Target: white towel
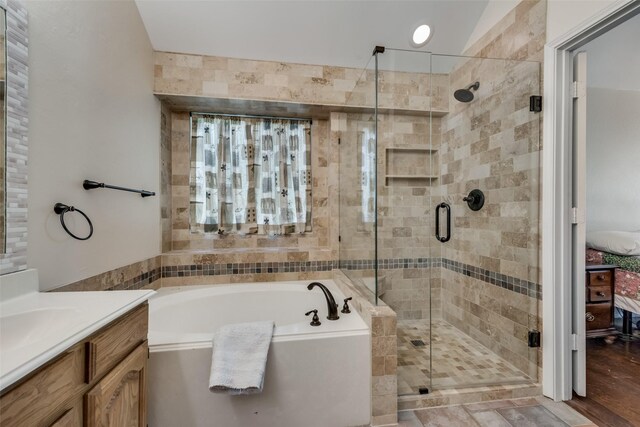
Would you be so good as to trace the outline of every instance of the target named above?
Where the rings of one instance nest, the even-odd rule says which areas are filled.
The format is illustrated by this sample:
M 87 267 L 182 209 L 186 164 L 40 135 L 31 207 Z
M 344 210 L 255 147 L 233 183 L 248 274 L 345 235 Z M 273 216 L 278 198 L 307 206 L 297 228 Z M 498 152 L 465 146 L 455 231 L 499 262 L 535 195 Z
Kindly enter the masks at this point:
M 213 338 L 212 362 L 209 385 L 210 392 L 224 393 L 232 395 L 255 394 L 262 391 L 268 351 L 274 328 L 274 321 L 260 321 L 227 325 L 220 328 Z

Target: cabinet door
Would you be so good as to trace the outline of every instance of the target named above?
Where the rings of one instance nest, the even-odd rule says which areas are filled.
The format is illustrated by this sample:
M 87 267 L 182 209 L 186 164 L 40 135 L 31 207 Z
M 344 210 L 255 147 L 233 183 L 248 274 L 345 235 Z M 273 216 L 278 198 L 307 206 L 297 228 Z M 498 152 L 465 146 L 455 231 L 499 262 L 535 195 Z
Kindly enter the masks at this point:
M 146 427 L 146 379 L 147 345 L 145 341 L 108 373 L 85 396 L 85 418 L 87 427 Z
M 69 409 L 69 400 L 81 394 L 84 386 L 84 353 L 83 346 L 75 346 L 44 367 L 20 384 L 5 394 L 0 399 L 0 427 L 49 426 Z
M 79 397 L 78 400 L 71 408 L 66 411 L 57 419 L 53 423 L 50 427 L 82 427 L 82 401 Z

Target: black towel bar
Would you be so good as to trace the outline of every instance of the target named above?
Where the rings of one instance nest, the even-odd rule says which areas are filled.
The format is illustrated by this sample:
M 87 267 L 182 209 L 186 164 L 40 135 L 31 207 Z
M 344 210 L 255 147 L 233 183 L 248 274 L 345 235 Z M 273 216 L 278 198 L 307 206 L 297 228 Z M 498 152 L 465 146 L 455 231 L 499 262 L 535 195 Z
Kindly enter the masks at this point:
M 144 190 L 140 190 L 122 187 L 118 186 L 108 185 L 104 183 L 100 183 L 95 181 L 85 180 L 83 183 L 83 189 L 88 190 L 98 188 L 106 188 L 124 191 L 138 193 L 144 198 L 145 197 L 155 196 L 155 192 Z

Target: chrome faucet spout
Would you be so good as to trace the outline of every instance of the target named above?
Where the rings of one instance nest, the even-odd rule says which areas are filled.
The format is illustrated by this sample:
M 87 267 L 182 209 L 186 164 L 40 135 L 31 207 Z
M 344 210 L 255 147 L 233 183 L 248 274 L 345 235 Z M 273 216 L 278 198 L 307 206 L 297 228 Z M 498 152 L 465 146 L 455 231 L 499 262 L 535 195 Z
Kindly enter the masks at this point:
M 312 282 L 306 287 L 310 290 L 317 286 L 322 290 L 326 299 L 328 309 L 328 313 L 327 320 L 339 320 L 338 311 L 338 305 L 335 301 L 334 297 L 327 287 L 321 283 L 317 282 Z

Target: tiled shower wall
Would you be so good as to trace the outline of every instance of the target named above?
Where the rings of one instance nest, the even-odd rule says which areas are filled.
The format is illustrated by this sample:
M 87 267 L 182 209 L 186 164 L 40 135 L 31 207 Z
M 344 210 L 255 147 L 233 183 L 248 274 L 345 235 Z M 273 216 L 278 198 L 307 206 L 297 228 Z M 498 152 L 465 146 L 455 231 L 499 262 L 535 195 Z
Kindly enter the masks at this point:
M 385 175 L 397 173 L 390 163 L 388 148 L 431 148 L 438 150 L 440 143 L 440 118 L 434 118 L 430 123 L 428 115 L 379 114 L 378 129 L 379 136 L 377 153 L 378 165 L 378 256 L 380 260 L 401 259 L 424 259 L 438 257 L 431 251 L 439 249 L 433 237 L 432 208 L 432 191 L 438 188 L 436 180 L 433 186 L 421 183 L 415 187 L 413 181 L 387 182 Z M 373 127 L 370 115 L 347 114 L 346 119 L 346 130 L 341 133 L 342 144 L 340 161 L 341 179 L 341 196 L 340 225 L 342 241 L 340 247 L 341 260 L 374 259 L 374 236 L 373 223 L 365 223 L 362 214 L 362 191 L 360 187 L 362 164 L 362 128 Z M 399 319 L 420 319 L 429 317 L 430 307 L 434 307 L 432 315 L 439 316 L 439 269 L 410 261 L 405 268 L 383 268 L 388 263 L 380 262 L 378 282 L 378 296 L 397 312 Z M 430 154 L 432 165 L 411 154 L 400 167 L 404 169 L 411 169 L 414 174 L 437 174 L 438 152 Z M 373 276 L 373 270 L 352 270 L 347 272 L 352 280 L 359 276 Z M 419 163 L 412 166 L 411 161 Z
M 396 180 L 387 183 L 386 175 L 407 174 L 438 175 L 438 152 L 421 158 L 412 155 L 404 156 L 399 163 L 387 149 L 394 148 L 439 148 L 441 118 L 429 119 L 428 111 L 433 110 L 442 116 L 448 109 L 449 77 L 445 74 L 416 73 L 380 70 L 379 75 L 379 95 L 377 168 L 378 172 L 378 255 L 379 261 L 378 296 L 397 312 L 399 319 L 412 318 L 427 318 L 433 303 L 433 315 L 439 315 L 439 269 L 417 260 L 432 258 L 433 226 L 429 220 L 432 186 L 410 180 Z M 340 246 L 341 266 L 352 280 L 372 281 L 373 270 L 350 266 L 354 258 L 366 263 L 375 259 L 373 222 L 364 222 L 362 214 L 362 148 L 362 131 L 367 128 L 373 136 L 375 118 L 372 113 L 364 114 L 346 114 L 344 126 L 338 134 L 342 141 L 340 149 L 340 233 L 342 238 Z M 349 105 L 374 105 L 375 73 L 369 68 L 363 73 L 348 99 Z M 415 102 L 415 96 L 421 96 L 422 103 Z M 392 63 L 394 58 L 389 56 L 385 62 Z M 396 54 L 389 52 L 381 56 Z
M 172 113 L 164 101 L 161 105 L 161 139 L 160 144 L 161 148 L 160 152 L 161 160 L 160 205 L 161 213 L 161 241 L 163 253 L 171 251 L 172 247 L 171 219 L 172 171 Z
M 446 197 L 452 206 L 454 239 L 444 245 L 443 258 L 466 265 L 466 270 L 478 268 L 508 277 L 505 287 L 497 286 L 463 271 L 442 269 L 442 311 L 444 319 L 484 344 L 535 379 L 538 368 L 537 349 L 530 349 L 527 344 L 528 329 L 541 328 L 538 314 L 539 278 L 540 141 L 541 115 L 529 112 L 529 95 L 540 95 L 542 50 L 545 38 L 546 0 L 523 1 L 499 22 L 492 30 L 469 49 L 468 54 L 486 57 L 538 61 L 524 62 L 470 59 L 458 65 L 450 75 L 451 88 L 465 87 L 480 80 L 480 87 L 473 102 L 464 105 L 450 98 L 450 112 L 443 120 L 442 128 L 443 136 L 441 150 L 442 176 Z M 486 197 L 485 207 L 477 212 L 471 211 L 461 199 L 473 188 L 483 189 Z

